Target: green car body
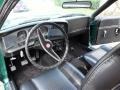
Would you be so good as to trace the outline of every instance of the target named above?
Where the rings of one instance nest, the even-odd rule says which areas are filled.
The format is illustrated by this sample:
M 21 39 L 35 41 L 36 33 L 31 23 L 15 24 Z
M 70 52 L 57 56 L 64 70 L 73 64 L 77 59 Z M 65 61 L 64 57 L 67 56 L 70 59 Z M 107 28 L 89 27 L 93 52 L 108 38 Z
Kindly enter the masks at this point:
M 5 0 L 0 0 L 0 7 L 1 7 L 4 1 Z
M 8 85 L 9 81 L 8 78 L 7 71 L 5 63 L 4 56 L 1 50 L 0 51 L 0 82 L 1 80 L 4 84 L 4 86 L 5 90 L 8 90 Z M 0 7 L 1 7 L 4 1 L 5 0 L 0 0 Z
M 9 79 L 8 81 L 7 70 L 5 64 L 4 57 L 2 51 L 0 49 L 0 79 L 4 84 L 4 86 L 5 90 L 8 90 L 8 85 L 9 81 L 8 83 Z

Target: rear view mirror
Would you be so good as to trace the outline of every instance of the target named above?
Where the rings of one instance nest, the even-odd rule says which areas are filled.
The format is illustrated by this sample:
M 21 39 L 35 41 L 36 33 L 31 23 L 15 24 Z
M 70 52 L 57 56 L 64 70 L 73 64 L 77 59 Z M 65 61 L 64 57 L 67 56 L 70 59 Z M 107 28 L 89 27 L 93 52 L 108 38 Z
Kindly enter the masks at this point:
M 71 1 L 69 2 L 63 2 L 62 7 L 65 8 L 91 8 L 92 4 L 90 1 Z

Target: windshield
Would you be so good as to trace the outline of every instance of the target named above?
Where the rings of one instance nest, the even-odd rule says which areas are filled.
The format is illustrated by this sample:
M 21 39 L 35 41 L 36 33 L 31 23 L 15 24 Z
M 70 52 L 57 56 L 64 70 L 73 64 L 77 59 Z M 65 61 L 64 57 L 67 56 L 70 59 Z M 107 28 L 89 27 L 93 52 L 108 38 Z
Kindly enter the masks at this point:
M 31 21 L 40 20 L 46 20 L 54 18 L 69 16 L 77 16 L 90 15 L 98 8 L 100 4 L 100 0 L 88 0 L 92 2 L 92 7 L 90 8 L 74 8 L 68 9 L 62 8 L 62 3 L 67 1 L 71 1 L 69 0 L 20 0 L 19 2 L 11 12 L 4 24 L 1 30 L 3 30 L 7 28 L 15 26 L 23 23 L 27 23 Z M 73 1 L 75 0 L 71 0 Z

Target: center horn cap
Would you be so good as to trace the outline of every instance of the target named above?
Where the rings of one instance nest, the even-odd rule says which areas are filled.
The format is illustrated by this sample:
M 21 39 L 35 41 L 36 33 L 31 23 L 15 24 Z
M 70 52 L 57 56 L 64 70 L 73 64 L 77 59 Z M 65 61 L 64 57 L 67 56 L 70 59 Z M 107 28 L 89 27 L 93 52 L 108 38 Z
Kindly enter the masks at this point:
M 46 43 L 46 48 L 50 48 L 51 46 L 51 44 L 50 43 Z

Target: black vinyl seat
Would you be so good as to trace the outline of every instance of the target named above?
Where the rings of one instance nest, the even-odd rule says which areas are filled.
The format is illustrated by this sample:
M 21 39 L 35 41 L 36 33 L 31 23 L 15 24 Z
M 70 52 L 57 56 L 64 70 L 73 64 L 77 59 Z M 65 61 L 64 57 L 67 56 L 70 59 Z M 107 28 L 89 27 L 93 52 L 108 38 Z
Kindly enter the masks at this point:
M 99 48 L 88 53 L 87 53 L 83 56 L 87 63 L 88 63 L 93 67 L 100 59 L 112 49 L 112 47 L 103 45 L 104 46 L 99 47 Z
M 24 83 L 20 86 L 20 90 L 120 90 L 120 44 L 117 46 L 108 53 L 101 59 L 97 62 L 93 68 L 88 72 L 86 76 L 83 75 L 82 72 L 78 71 L 74 66 L 69 63 L 65 63 L 59 68 L 57 67 L 48 71 L 46 71 L 40 74 L 39 76 L 32 78 L 28 81 Z
M 50 71 L 45 71 L 41 74 L 39 76 L 35 77 L 28 81 L 22 84 L 22 87 L 21 85 L 20 90 L 78 90 L 78 88 L 80 88 L 82 80 L 86 77 L 80 72 L 72 65 L 70 63 L 66 62 L 61 68 L 57 68 L 49 70 Z
M 26 82 L 24 82 L 26 83 L 22 85 L 20 89 L 23 90 L 60 90 L 58 89 L 63 90 L 77 90 L 77 88 L 64 76 L 62 72 L 59 71 L 59 69 L 54 69 L 52 70 L 51 70 L 42 74 L 42 75 L 35 77 L 30 80 Z

